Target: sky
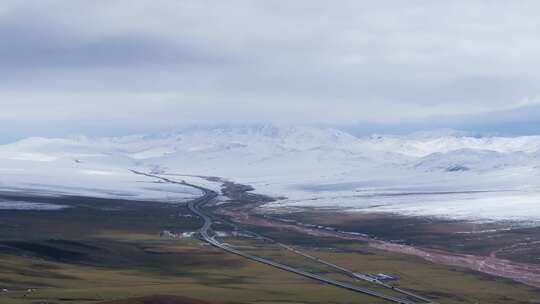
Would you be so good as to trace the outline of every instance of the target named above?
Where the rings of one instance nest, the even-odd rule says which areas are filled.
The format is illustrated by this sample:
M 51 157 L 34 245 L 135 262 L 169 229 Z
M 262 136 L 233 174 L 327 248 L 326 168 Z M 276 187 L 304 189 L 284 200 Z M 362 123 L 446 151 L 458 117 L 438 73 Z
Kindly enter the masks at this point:
M 450 128 L 506 134 L 540 134 L 540 22 L 538 1 L 415 1 L 336 1 L 304 0 L 285 1 L 129 0 L 64 1 L 1 0 L 0 8 L 0 142 L 31 136 L 61 136 L 70 134 L 117 135 L 175 129 L 191 125 L 276 123 L 332 125 L 358 133 L 379 132 L 397 133 L 421 129 Z

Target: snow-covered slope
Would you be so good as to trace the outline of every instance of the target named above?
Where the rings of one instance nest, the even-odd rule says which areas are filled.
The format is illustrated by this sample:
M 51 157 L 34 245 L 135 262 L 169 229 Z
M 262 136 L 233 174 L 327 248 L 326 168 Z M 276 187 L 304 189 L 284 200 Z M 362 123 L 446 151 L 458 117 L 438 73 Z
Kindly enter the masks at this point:
M 444 153 L 462 149 L 477 150 L 489 150 L 504 153 L 520 152 L 529 153 L 534 153 L 540 151 L 540 136 L 503 137 L 491 136 L 484 137 L 477 135 L 469 135 L 463 132 L 456 132 L 452 133 L 446 132 L 442 133 L 438 132 L 423 132 L 421 133 L 415 133 L 408 136 L 372 136 L 367 140 L 375 149 L 388 150 L 390 149 L 398 153 L 418 157 L 426 156 L 433 153 Z
M 60 139 L 30 138 L 0 147 L 0 187 L 5 189 L 36 188 L 102 193 L 124 193 L 126 197 L 162 199 L 170 189 L 138 182 L 142 177 L 132 177 L 129 168 L 165 173 L 220 176 L 254 185 L 258 191 L 278 196 L 288 196 L 289 200 L 278 203 L 293 204 L 304 201 L 326 206 L 349 205 L 347 201 L 357 193 L 371 193 L 409 191 L 511 190 L 520 191 L 538 191 L 540 160 L 540 136 L 505 137 L 483 136 L 447 130 L 412 134 L 408 136 L 376 135 L 359 138 L 337 129 L 298 126 L 252 125 L 209 128 L 189 128 L 181 131 L 161 134 L 95 138 L 81 136 Z M 362 202 L 353 198 L 351 203 Z
M 350 154 L 385 161 L 388 155 L 404 160 L 423 157 L 436 153 L 442 154 L 454 151 L 471 152 L 480 151 L 492 151 L 504 154 L 519 152 L 538 156 L 540 152 L 540 136 L 504 137 L 491 137 L 469 136 L 461 132 L 416 133 L 409 136 L 376 135 L 364 138 L 358 138 L 339 130 L 328 128 L 300 127 L 296 126 L 278 127 L 271 125 L 256 125 L 244 127 L 198 128 L 187 129 L 179 132 L 154 135 L 139 135 L 120 137 L 90 138 L 81 136 L 61 139 L 30 138 L 11 144 L 0 146 L 0 158 L 11 159 L 49 161 L 60 159 L 84 159 L 117 157 L 133 161 L 163 158 L 174 154 L 193 153 L 221 153 L 223 157 L 230 153 L 245 151 L 257 157 L 272 155 L 281 155 L 289 153 L 317 151 Z
M 502 169 L 506 167 L 517 166 L 525 166 L 529 164 L 533 164 L 536 160 L 534 155 L 523 152 L 513 152 L 505 153 L 492 150 L 474 149 L 460 149 L 447 152 L 436 152 L 420 158 L 414 164 L 414 168 L 421 168 L 430 171 L 444 171 L 451 172 L 473 170 L 479 170 Z

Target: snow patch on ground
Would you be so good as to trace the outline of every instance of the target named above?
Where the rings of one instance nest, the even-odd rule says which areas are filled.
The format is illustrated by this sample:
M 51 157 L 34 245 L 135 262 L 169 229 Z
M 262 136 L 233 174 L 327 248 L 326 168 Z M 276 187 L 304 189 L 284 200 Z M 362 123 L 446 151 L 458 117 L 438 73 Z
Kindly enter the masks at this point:
M 152 135 L 95 138 L 87 137 L 74 137 L 62 139 L 32 138 L 0 147 L 0 189 L 11 191 L 40 191 L 44 193 L 71 194 L 175 202 L 184 201 L 200 194 L 198 190 L 173 184 L 160 183 L 158 179 L 132 174 L 129 169 L 161 175 L 174 180 L 197 184 L 219 191 L 222 184 L 218 181 L 211 181 L 198 176 L 217 176 L 253 186 L 256 192 L 286 199 L 271 203 L 268 207 L 289 206 L 307 206 L 319 208 L 343 208 L 359 211 L 394 212 L 404 214 L 492 220 L 540 220 L 540 203 L 537 195 L 540 191 L 540 136 L 505 137 L 483 136 L 448 130 L 412 134 L 407 136 L 377 135 L 359 138 L 335 129 L 298 126 L 257 125 L 240 127 L 190 128 L 177 132 Z M 432 196 L 421 194 L 426 192 L 439 192 Z M 406 195 L 387 196 L 392 194 L 410 193 Z M 472 191 L 476 194 L 457 194 Z
M 0 200 L 0 210 L 43 210 L 47 211 L 58 210 L 69 208 L 68 206 L 55 204 L 39 203 L 32 202 L 16 201 L 8 201 Z
M 126 168 L 98 164 L 78 163 L 72 161 L 36 162 L 5 160 L 0 159 L 0 165 L 3 169 L 0 179 L 0 191 L 27 192 L 37 195 L 63 195 L 88 196 L 104 198 L 157 201 L 173 203 L 183 202 L 192 199 L 201 195 L 200 191 L 191 187 L 160 182 L 159 179 L 135 175 Z

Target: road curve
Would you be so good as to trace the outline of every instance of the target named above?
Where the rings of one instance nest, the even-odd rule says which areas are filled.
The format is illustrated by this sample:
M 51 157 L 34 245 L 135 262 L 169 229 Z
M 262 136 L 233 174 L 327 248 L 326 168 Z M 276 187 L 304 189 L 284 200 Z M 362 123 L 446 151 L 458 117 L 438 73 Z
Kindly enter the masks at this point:
M 417 304 L 408 300 L 399 298 L 384 294 L 380 292 L 346 283 L 341 282 L 318 275 L 263 258 L 240 251 L 230 247 L 218 241 L 210 235 L 212 223 L 212 218 L 202 211 L 201 208 L 217 196 L 217 193 L 209 189 L 183 181 L 179 182 L 155 175 L 131 170 L 133 173 L 161 179 L 166 182 L 185 185 L 198 189 L 203 192 L 203 196 L 190 201 L 188 204 L 189 209 L 195 214 L 202 218 L 204 222 L 199 231 L 202 238 L 211 245 L 225 251 L 245 258 L 254 261 L 264 264 L 305 277 L 324 283 L 352 291 L 368 295 L 398 304 Z
M 212 245 L 223 250 L 260 263 L 293 273 L 331 285 L 383 299 L 391 302 L 403 304 L 414 304 L 414 302 L 384 294 L 376 291 L 326 278 L 322 276 L 295 268 L 279 263 L 243 252 L 230 247 L 218 241 L 208 233 L 211 231 L 212 219 L 200 209 L 202 206 L 218 195 L 213 191 L 196 186 L 197 189 L 203 190 L 205 194 L 200 198 L 190 202 L 188 206 L 191 211 L 199 216 L 204 220 L 204 224 L 200 229 L 200 233 L 203 239 Z M 192 186 L 186 183 L 183 184 Z

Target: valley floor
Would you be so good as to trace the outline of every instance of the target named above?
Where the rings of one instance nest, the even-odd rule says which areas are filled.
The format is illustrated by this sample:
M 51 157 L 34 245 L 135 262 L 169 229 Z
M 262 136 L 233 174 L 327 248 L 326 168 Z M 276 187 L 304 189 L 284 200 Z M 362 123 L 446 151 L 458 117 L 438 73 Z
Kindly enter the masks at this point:
M 58 210 L 0 210 L 0 286 L 4 291 L 0 293 L 0 302 L 8 304 L 63 303 L 93 303 L 154 295 L 182 296 L 197 300 L 226 303 L 387 303 L 374 298 L 325 285 L 226 253 L 209 246 L 192 235 L 202 224 L 201 220 L 193 215 L 184 204 L 178 204 L 71 196 L 25 196 L 1 193 L 3 199 L 59 204 L 70 207 Z M 363 274 L 385 273 L 399 279 L 391 283 L 441 303 L 540 303 L 540 293 L 537 289 L 506 279 L 488 275 L 461 267 L 438 265 L 413 256 L 375 248 L 365 241 L 304 233 L 301 229 L 286 229 L 276 226 L 253 225 L 240 221 L 236 224 L 312 255 Z M 283 249 L 238 232 L 224 221 L 214 227 L 223 242 L 258 255 L 347 282 L 377 288 L 366 282 L 357 281 Z M 252 204 L 261 205 L 261 197 L 249 193 L 249 188 L 232 183 L 222 191 L 228 202 L 221 202 L 207 210 L 221 216 L 227 215 L 227 211 L 244 210 Z M 360 227 L 346 226 L 358 221 L 343 221 L 340 228 L 331 213 L 325 217 L 313 213 L 305 212 L 286 216 L 271 214 L 271 221 L 286 220 L 300 228 L 299 221 L 307 223 L 311 221 L 348 230 L 364 230 L 376 234 L 368 229 L 370 221 Z M 394 232 L 401 239 L 413 242 L 415 236 Z M 427 233 L 423 233 L 418 240 L 426 240 Z M 246 216 L 261 216 L 249 212 Z

